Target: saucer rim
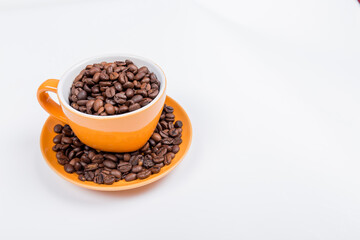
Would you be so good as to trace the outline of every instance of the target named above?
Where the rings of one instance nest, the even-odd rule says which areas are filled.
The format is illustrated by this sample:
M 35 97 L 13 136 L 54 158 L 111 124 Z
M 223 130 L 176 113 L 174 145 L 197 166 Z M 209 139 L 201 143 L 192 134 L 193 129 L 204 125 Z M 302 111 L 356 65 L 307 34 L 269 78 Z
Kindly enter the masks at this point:
M 137 180 L 131 182 L 127 182 L 127 185 L 120 186 L 116 184 L 109 185 L 101 184 L 93 185 L 93 182 L 87 181 L 74 180 L 68 176 L 66 176 L 71 174 L 65 172 L 62 167 L 63 172 L 58 170 L 48 158 L 45 149 L 47 144 L 44 139 L 45 135 L 48 130 L 47 128 L 50 123 L 49 122 L 54 120 L 60 122 L 62 122 L 51 116 L 48 117 L 43 126 L 40 137 L 40 147 L 43 157 L 50 168 L 61 177 L 66 180 L 78 186 L 89 189 L 93 190 L 102 191 L 119 191 L 133 189 L 141 187 L 147 185 L 156 181 L 164 177 L 172 171 L 184 158 L 188 152 L 190 148 L 192 141 L 192 127 L 190 119 L 185 111 L 179 103 L 172 98 L 167 95 L 165 100 L 165 104 L 168 104 L 167 102 L 173 102 L 173 105 L 169 104 L 169 105 L 183 112 L 182 116 L 186 119 L 180 119 L 183 123 L 187 125 L 188 130 L 189 134 L 187 144 L 185 145 L 185 149 L 183 153 L 175 163 L 169 165 L 169 169 L 168 167 L 163 173 L 162 170 L 157 174 L 152 175 L 153 177 L 141 180 L 137 179 Z M 172 106 L 176 104 L 176 107 Z M 184 141 L 180 146 L 184 143 Z

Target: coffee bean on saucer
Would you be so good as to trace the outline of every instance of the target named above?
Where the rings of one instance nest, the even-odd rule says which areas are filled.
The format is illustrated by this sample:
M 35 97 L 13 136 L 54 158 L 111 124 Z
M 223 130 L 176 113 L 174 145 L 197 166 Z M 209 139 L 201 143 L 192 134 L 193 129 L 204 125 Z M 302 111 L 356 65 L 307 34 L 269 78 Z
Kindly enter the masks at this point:
M 137 176 L 135 173 L 130 173 L 126 175 L 125 180 L 125 181 L 129 182 L 130 181 L 136 180 Z
M 75 171 L 74 167 L 70 164 L 65 164 L 64 169 L 67 173 L 73 173 Z
M 63 125 L 58 124 L 54 126 L 54 132 L 57 133 L 61 133 L 63 127 L 61 126 Z
M 78 174 L 79 181 L 92 181 L 98 184 L 105 184 L 109 185 L 121 180 L 128 181 L 140 180 L 148 178 L 152 174 L 158 174 L 163 166 L 170 165 L 176 154 L 180 149 L 182 130 L 182 122 L 178 121 L 174 122 L 175 116 L 171 107 L 165 105 L 159 121 L 153 134 L 146 144 L 136 151 L 128 153 L 114 153 L 98 151 L 82 143 L 74 134 L 69 125 L 62 126 L 59 124 L 54 126 L 54 131 L 57 135 L 53 139 L 54 145 L 53 147 L 58 163 L 64 166 L 65 172 Z M 93 102 L 86 107 L 93 108 L 97 100 L 99 105 L 104 104 L 103 98 L 87 100 L 87 106 L 89 101 Z M 136 94 L 129 103 L 129 106 L 135 105 L 137 100 Z M 104 105 L 97 109 L 106 108 L 108 104 L 112 105 L 108 99 Z M 119 70 L 114 68 L 110 74 L 114 78 L 113 72 Z M 151 79 L 145 79 L 145 81 L 151 81 Z M 92 72 L 98 73 L 96 69 Z M 102 113 L 108 114 L 106 110 Z M 140 71 L 147 71 L 144 68 Z M 130 78 L 133 76 L 128 74 Z M 132 67 L 133 71 L 136 68 Z

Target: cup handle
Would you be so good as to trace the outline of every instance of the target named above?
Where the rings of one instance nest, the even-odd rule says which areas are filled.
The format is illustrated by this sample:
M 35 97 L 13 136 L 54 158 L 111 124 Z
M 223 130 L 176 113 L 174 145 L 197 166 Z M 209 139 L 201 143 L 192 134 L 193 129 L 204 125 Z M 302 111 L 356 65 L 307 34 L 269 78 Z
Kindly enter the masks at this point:
M 53 100 L 52 99 L 47 92 L 50 91 L 56 93 L 57 93 L 57 88 L 59 81 L 60 80 L 54 79 L 49 79 L 47 80 L 41 84 L 37 91 L 37 97 L 38 101 L 43 108 L 52 116 L 65 123 L 69 122 L 68 121 L 63 111 L 62 110 L 60 105 L 58 104 Z

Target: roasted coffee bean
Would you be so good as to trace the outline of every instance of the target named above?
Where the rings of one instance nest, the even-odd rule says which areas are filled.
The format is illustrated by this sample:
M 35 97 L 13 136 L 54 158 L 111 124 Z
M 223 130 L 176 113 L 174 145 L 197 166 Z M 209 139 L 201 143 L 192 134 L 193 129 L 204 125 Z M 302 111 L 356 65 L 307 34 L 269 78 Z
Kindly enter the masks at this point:
M 163 156 L 158 156 L 154 158 L 153 157 L 153 162 L 156 163 L 160 163 L 164 161 L 165 160 Z
M 54 126 L 54 132 L 57 133 L 61 133 L 62 131 L 62 127 L 63 129 L 62 125 L 58 124 Z
M 172 144 L 178 145 L 182 143 L 182 139 L 179 137 L 177 137 L 173 139 L 173 143 Z
M 99 174 L 94 177 L 94 182 L 99 184 L 103 184 L 104 182 L 104 178 L 102 174 Z
M 181 144 L 182 128 L 182 123 L 178 122 L 173 123 L 174 115 L 171 108 L 165 105 L 163 109 L 162 116 L 153 134 L 146 144 L 136 151 L 129 153 L 112 153 L 97 151 L 88 146 L 84 145 L 74 134 L 69 125 L 61 126 L 62 125 L 54 126 L 54 131 L 58 134 L 53 138 L 54 144 L 53 149 L 56 153 L 56 157 L 59 164 L 63 165 L 66 172 L 79 174 L 79 181 L 92 181 L 99 184 L 111 184 L 122 179 L 126 181 L 131 181 L 137 179 L 144 179 L 153 174 L 159 173 L 162 167 L 170 164 L 174 158 L 176 153 L 180 150 L 179 144 Z M 108 98 L 104 100 L 103 96 L 99 96 L 99 100 L 107 106 L 112 100 Z M 96 99 L 85 100 L 86 102 L 92 101 L 92 106 L 89 106 L 90 110 L 93 109 Z M 130 106 L 137 103 L 131 100 L 128 100 Z M 102 108 L 106 108 L 103 105 L 98 111 Z
M 82 174 L 78 176 L 78 179 L 81 181 L 86 181 L 86 179 L 84 175 Z
M 108 103 L 106 104 L 105 105 L 105 110 L 107 114 L 112 115 L 115 113 L 115 109 L 114 106 Z
M 151 89 L 148 91 L 148 95 L 149 97 L 154 99 L 158 94 L 160 92 L 156 89 Z
M 172 138 L 165 138 L 161 140 L 161 143 L 164 144 L 168 145 L 173 144 L 174 139 Z
M 120 171 L 116 169 L 112 169 L 110 173 L 117 178 L 119 178 L 120 179 L 122 175 Z
M 140 104 L 136 103 L 132 105 L 128 108 L 130 112 L 134 111 L 140 108 L 141 107 Z
M 172 159 L 172 158 L 167 157 L 167 159 L 166 157 L 163 163 L 166 165 L 169 165 L 171 163 Z
M 167 148 L 165 147 L 163 147 L 159 149 L 156 153 L 156 155 L 160 156 L 164 156 L 167 152 Z
M 81 166 L 80 162 L 76 161 L 78 162 L 75 162 L 74 167 L 76 171 L 80 171 L 82 168 L 82 164 Z
M 181 120 L 180 122 L 179 120 L 175 122 L 174 126 L 177 128 L 182 128 L 183 124 Z
M 95 100 L 93 107 L 94 111 L 98 112 L 97 111 L 102 107 L 103 107 L 103 101 L 99 99 Z
M 77 110 L 85 113 L 103 116 L 117 114 L 122 114 L 128 112 L 134 111 L 149 104 L 159 93 L 159 89 L 160 83 L 154 73 L 150 73 L 148 68 L 145 66 L 139 68 L 130 61 L 126 62 L 116 61 L 112 63 L 103 62 L 88 65 L 75 79 L 70 90 L 69 100 L 70 106 Z M 105 103 L 113 105 L 113 108 L 104 106 Z M 120 92 L 121 96 L 118 95 Z
M 151 175 L 151 171 L 147 169 L 144 169 L 144 170 L 138 173 L 137 174 L 137 178 L 140 179 L 144 179 L 150 176 Z
M 129 182 L 130 181 L 136 180 L 137 176 L 135 173 L 130 173 L 126 175 L 125 180 L 125 181 Z
M 121 84 L 119 82 L 115 82 L 114 85 L 115 90 L 119 92 L 123 90 L 121 89 L 123 89 Z
M 174 145 L 172 148 L 172 152 L 175 153 L 176 153 L 180 150 L 179 145 Z
M 107 89 L 106 89 L 105 93 L 107 98 L 111 98 L 114 97 L 116 92 L 115 87 L 111 87 Z
M 143 98 L 143 96 L 141 95 L 135 95 L 130 99 L 135 103 L 136 103 L 140 102 Z
M 53 142 L 56 144 L 61 142 L 63 136 L 61 135 L 57 135 L 53 138 Z
M 109 160 L 105 160 L 104 162 L 103 160 L 103 163 L 105 167 L 113 169 L 116 168 L 116 163 L 113 161 Z
M 161 168 L 165 166 L 163 162 L 161 163 L 155 164 L 154 167 L 160 167 Z
M 162 167 L 154 166 L 149 169 L 152 173 L 152 174 L 156 174 L 160 172 L 161 168 Z
M 115 181 L 115 176 L 111 175 L 106 175 L 104 178 L 104 184 L 110 185 L 114 183 Z
M 72 144 L 72 138 L 68 137 L 64 137 L 61 139 L 62 143 L 68 144 Z
M 98 163 L 90 163 L 92 164 L 88 164 L 85 168 L 85 171 L 90 171 L 98 169 L 99 166 Z
M 154 162 L 150 159 L 145 159 L 143 162 L 143 166 L 147 168 L 151 168 L 150 167 L 154 166 Z
M 176 128 L 172 128 L 174 129 L 169 130 L 169 134 L 171 137 L 175 137 L 179 134 L 177 129 Z M 171 125 L 172 127 L 172 124 Z
M 138 165 L 136 165 L 132 167 L 131 171 L 135 173 L 137 173 L 141 171 L 142 171 L 143 167 Z
M 126 162 L 122 163 L 121 163 L 117 166 L 119 171 L 123 173 L 128 172 L 132 169 L 132 165 L 130 163 Z
M 150 145 L 148 141 L 140 150 L 143 152 L 144 152 L 149 149 Z
M 81 90 L 77 95 L 77 99 L 80 100 L 85 100 L 87 97 L 87 92 L 83 90 Z
M 118 161 L 118 157 L 116 155 L 108 153 L 104 153 L 106 154 L 103 154 L 104 158 L 108 159 L 115 162 Z
M 125 153 L 123 156 L 123 160 L 127 162 L 130 160 L 131 156 L 129 153 Z
M 73 166 L 74 165 L 69 164 L 65 164 L 64 169 L 67 173 L 73 173 L 75 170 Z
M 130 88 L 128 88 L 125 93 L 125 94 L 127 97 L 128 98 L 132 98 L 134 95 L 134 90 Z
M 151 136 L 151 140 L 152 139 L 156 142 L 157 142 L 161 141 L 162 137 L 161 138 L 160 134 L 156 133 L 152 133 L 154 134 Z
M 95 155 L 91 158 L 91 161 L 94 163 L 102 163 L 104 159 L 104 158 L 102 154 L 97 154 Z

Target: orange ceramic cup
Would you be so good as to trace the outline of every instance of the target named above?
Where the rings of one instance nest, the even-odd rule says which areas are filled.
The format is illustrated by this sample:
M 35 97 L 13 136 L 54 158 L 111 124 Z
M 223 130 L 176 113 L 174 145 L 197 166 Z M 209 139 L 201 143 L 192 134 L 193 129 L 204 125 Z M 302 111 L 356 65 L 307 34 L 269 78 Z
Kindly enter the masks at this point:
M 40 104 L 48 113 L 65 123 L 69 124 L 76 135 L 83 143 L 95 149 L 104 151 L 115 152 L 130 152 L 141 148 L 151 136 L 159 120 L 166 97 L 166 78 L 161 68 L 151 61 L 137 56 L 119 54 L 117 55 L 106 55 L 87 59 L 79 63 L 72 67 L 64 74 L 60 80 L 54 79 L 47 80 L 38 88 L 37 97 Z M 70 93 L 71 86 L 76 76 L 89 64 L 99 63 L 103 61 L 110 62 L 125 60 L 127 59 L 132 60 L 137 67 L 147 66 L 151 72 L 154 72 L 160 82 L 160 90 L 158 96 L 149 104 L 135 111 L 119 115 L 107 116 L 98 116 L 86 114 L 76 110 L 70 106 L 68 98 Z M 49 96 L 48 91 L 56 93 L 60 104 L 58 104 Z

